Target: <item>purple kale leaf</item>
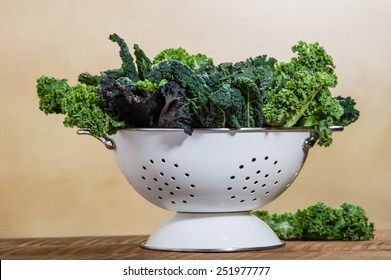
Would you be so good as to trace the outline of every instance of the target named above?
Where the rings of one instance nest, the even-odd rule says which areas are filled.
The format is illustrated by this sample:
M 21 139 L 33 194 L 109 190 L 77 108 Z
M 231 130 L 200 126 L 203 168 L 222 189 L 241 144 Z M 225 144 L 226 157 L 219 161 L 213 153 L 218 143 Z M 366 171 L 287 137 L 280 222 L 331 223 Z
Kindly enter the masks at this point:
M 190 126 L 191 118 L 189 108 L 189 102 L 186 97 L 186 93 L 184 88 L 177 83 L 173 81 L 169 81 L 163 86 L 158 90 L 158 94 L 160 94 L 165 98 L 165 102 L 164 106 L 160 112 L 158 123 L 158 128 L 182 128 L 186 134 L 191 135 L 192 133 L 192 127 Z
M 125 122 L 127 127 L 142 127 L 146 128 L 151 127 L 157 127 L 159 113 L 163 107 L 164 103 L 164 98 L 160 96 L 147 91 L 138 90 L 131 80 L 125 77 L 121 78 L 117 78 L 115 75 L 111 75 L 109 73 L 102 78 L 101 89 L 99 93 L 102 99 L 106 101 L 108 105 L 108 111 L 120 120 Z

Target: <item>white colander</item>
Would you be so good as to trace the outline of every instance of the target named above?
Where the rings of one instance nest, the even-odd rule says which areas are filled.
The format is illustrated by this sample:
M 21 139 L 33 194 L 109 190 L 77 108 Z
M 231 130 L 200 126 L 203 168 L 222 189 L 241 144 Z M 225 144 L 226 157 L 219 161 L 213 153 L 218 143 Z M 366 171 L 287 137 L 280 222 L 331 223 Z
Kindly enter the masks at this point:
M 290 186 L 298 174 L 304 163 L 309 149 L 316 141 L 309 129 L 195 129 L 191 136 L 187 135 L 180 129 L 122 129 L 111 138 L 99 138 L 109 148 L 113 148 L 119 167 L 124 175 L 137 192 L 150 202 L 159 207 L 178 212 L 175 216 L 158 228 L 143 245 L 146 248 L 162 250 L 189 251 L 227 251 L 261 249 L 280 246 L 284 244 L 269 227 L 260 219 L 252 216 L 249 211 L 259 208 L 274 200 Z M 79 131 L 79 134 L 86 134 L 86 131 Z

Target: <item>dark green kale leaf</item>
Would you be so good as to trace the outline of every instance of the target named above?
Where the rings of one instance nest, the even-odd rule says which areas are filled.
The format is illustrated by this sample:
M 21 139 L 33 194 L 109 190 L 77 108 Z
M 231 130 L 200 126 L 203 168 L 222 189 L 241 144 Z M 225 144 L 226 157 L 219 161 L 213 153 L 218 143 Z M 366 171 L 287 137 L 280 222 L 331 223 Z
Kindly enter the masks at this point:
M 134 44 L 134 54 L 136 58 L 136 63 L 138 71 L 139 78 L 142 80 L 146 79 L 145 78 L 152 69 L 152 64 L 151 60 L 147 57 L 142 49 L 136 44 Z
M 192 127 L 208 127 L 205 121 L 208 114 L 209 98 L 208 96 L 211 91 L 203 79 L 201 75 L 196 74 L 192 69 L 181 61 L 177 60 L 164 60 L 154 67 L 146 78 L 154 83 L 159 83 L 163 80 L 174 81 L 181 85 L 186 91 L 186 97 L 190 104 L 190 113 L 192 117 Z
M 356 103 L 354 99 L 349 96 L 347 97 L 338 96 L 334 98 L 339 101 L 340 106 L 342 107 L 344 111 L 342 116 L 339 119 L 336 125 L 340 125 L 345 127 L 358 120 L 360 114 L 358 110 L 356 109 L 355 108 Z
M 233 86 L 241 91 L 244 100 L 245 106 L 245 123 L 242 124 L 242 127 L 262 127 L 263 123 L 263 112 L 262 114 L 263 99 L 258 86 L 257 86 L 253 80 L 244 76 L 237 76 L 233 83 Z
M 222 128 L 226 127 L 239 129 L 239 128 L 243 127 L 247 119 L 245 110 L 246 106 L 241 91 L 235 88 L 230 87 L 228 84 L 224 84 L 215 91 L 210 94 L 210 103 L 209 113 L 207 117 L 204 122 L 206 123 L 208 127 L 213 127 Z
M 78 82 L 82 83 L 82 84 L 94 86 L 98 86 L 101 84 L 101 80 L 102 80 L 101 76 L 93 75 L 87 72 L 86 72 L 79 74 L 78 78 Z
M 159 93 L 163 96 L 165 100 L 164 107 L 161 109 L 157 126 L 160 128 L 182 128 L 186 134 L 191 135 L 192 133 L 192 129 L 190 125 L 191 121 L 190 113 L 189 108 L 189 103 L 186 98 L 185 89 L 175 82 L 174 81 L 170 81 L 160 88 Z
M 133 58 L 125 41 L 120 37 L 116 34 L 111 34 L 109 37 L 110 40 L 117 43 L 118 44 L 120 48 L 120 52 L 119 53 L 122 60 L 122 67 L 124 75 L 129 78 L 134 82 L 138 81 L 140 78 L 137 72 L 135 67 Z

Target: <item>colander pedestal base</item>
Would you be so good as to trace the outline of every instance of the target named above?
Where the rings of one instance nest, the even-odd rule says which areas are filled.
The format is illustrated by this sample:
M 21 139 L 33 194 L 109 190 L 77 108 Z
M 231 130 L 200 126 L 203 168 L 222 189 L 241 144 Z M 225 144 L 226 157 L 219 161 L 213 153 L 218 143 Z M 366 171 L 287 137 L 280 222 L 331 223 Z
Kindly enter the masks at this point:
M 237 212 L 235 213 L 179 213 L 163 224 L 151 235 L 147 241 L 142 244 L 144 248 L 156 250 L 181 251 L 215 252 L 256 250 L 267 249 L 283 246 L 285 243 L 281 241 L 269 226 L 259 218 L 255 217 L 248 212 Z

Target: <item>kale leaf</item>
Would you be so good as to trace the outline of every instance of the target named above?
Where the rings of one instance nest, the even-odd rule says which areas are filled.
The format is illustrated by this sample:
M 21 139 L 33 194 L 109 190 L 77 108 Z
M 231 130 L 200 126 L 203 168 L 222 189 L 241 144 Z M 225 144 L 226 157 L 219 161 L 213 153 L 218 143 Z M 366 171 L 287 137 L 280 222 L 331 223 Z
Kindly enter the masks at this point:
M 289 240 L 290 239 L 313 240 L 368 240 L 374 237 L 374 224 L 370 222 L 363 208 L 349 203 L 344 203 L 338 208 L 332 208 L 320 202 L 301 210 L 297 210 L 295 213 L 269 214 L 266 210 L 253 212 L 253 214 L 261 219 L 271 227 L 281 239 Z
M 196 71 L 205 66 L 204 65 L 204 64 L 209 65 L 213 64 L 213 60 L 205 55 L 200 53 L 193 55 L 189 54 L 184 48 L 169 48 L 162 51 L 154 58 L 153 62 L 154 66 L 164 61 L 171 60 L 177 60 L 181 61 L 191 68 L 192 70 Z
M 137 44 L 133 45 L 135 62 L 125 41 L 116 34 L 110 34 L 109 39 L 120 46 L 121 68 L 104 71 L 97 75 L 92 75 L 87 72 L 81 73 L 78 78 L 79 84 L 72 87 L 64 80 L 43 76 L 36 82 L 40 109 L 47 114 L 56 113 L 66 114 L 64 125 L 88 129 L 94 134 L 115 133 L 119 128 L 138 127 L 182 127 L 187 134 L 191 134 L 193 128 L 218 128 L 267 127 L 306 127 L 313 128 L 321 146 L 329 146 L 332 142 L 332 126 L 337 125 L 347 126 L 358 119 L 360 113 L 355 108 L 356 102 L 350 97 L 332 97 L 330 89 L 338 84 L 334 70 L 335 66 L 331 57 L 318 43 L 310 44 L 301 41 L 291 49 L 297 55 L 286 63 L 261 55 L 235 63 L 226 62 L 215 66 L 211 58 L 203 54 L 192 55 L 182 48 L 163 50 L 151 61 Z M 101 122 L 92 118 L 102 118 Z M 85 108 L 80 105 L 86 101 Z
M 116 77 L 109 74 L 104 74 L 103 76 L 101 88 L 99 92 L 100 97 L 106 102 L 108 108 L 108 112 L 126 124 L 126 127 L 157 127 L 158 113 L 163 105 L 163 99 L 158 95 L 152 94 L 150 91 L 138 90 L 137 86 L 128 78 L 124 77 L 116 79 Z
M 118 43 L 118 44 L 120 48 L 120 52 L 119 53 L 122 60 L 122 68 L 125 76 L 129 78 L 134 82 L 139 80 L 140 79 L 135 66 L 133 58 L 126 43 L 121 37 L 114 33 L 109 36 L 109 39 L 114 42 Z
M 297 126 L 314 127 L 319 140 L 318 144 L 322 146 L 328 146 L 332 143 L 331 134 L 332 132 L 330 127 L 336 124 L 343 114 L 343 109 L 339 104 L 332 96 L 329 88 L 335 87 L 337 83 L 337 78 L 334 72 L 335 66 L 331 56 L 327 54 L 324 48 L 317 43 L 309 44 L 301 41 L 291 49 L 293 52 L 297 53 L 297 57 L 293 57 L 289 63 L 282 62 L 275 65 L 274 83 L 273 88 L 268 94 L 266 101 L 262 109 L 265 117 L 265 124 L 269 126 L 275 126 L 290 127 Z
M 51 114 L 55 113 L 57 114 L 61 114 L 65 113 L 62 107 L 62 101 L 65 95 L 69 94 L 71 88 L 68 83 L 67 79 L 57 79 L 53 77 L 42 76 L 37 79 L 37 92 L 39 99 L 39 109 L 46 114 Z
M 161 109 L 160 113 L 157 127 L 162 128 L 182 128 L 186 134 L 191 135 L 192 133 L 192 129 L 190 125 L 191 119 L 189 109 L 189 103 L 186 98 L 185 89 L 175 82 L 173 81 L 168 81 L 165 85 L 161 87 L 159 91 L 165 99 L 164 107 Z
M 358 120 L 360 114 L 358 110 L 355 107 L 356 103 L 354 99 L 349 96 L 347 97 L 337 96 L 335 98 L 343 109 L 344 110 L 343 114 L 340 118 L 336 124 L 336 125 L 340 125 L 345 127 Z

